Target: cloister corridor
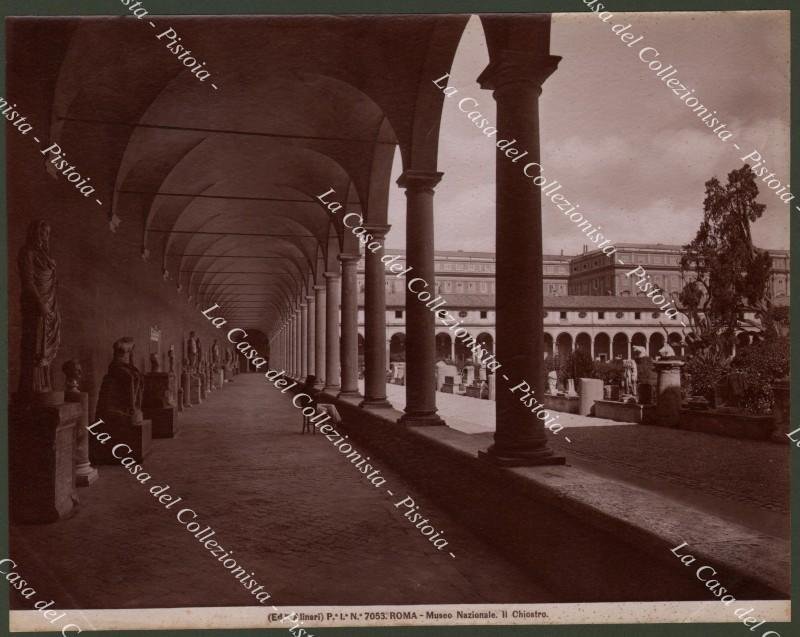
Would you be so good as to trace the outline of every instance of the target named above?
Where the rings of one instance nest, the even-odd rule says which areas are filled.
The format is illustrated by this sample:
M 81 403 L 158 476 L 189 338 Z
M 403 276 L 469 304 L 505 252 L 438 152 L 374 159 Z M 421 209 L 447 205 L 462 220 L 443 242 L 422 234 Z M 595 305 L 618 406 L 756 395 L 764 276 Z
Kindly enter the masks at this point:
M 323 435 L 301 435 L 301 415 L 291 404 L 291 394 L 282 394 L 257 374 L 241 374 L 202 403 L 181 413 L 182 430 L 176 439 L 157 440 L 144 465 L 152 480 L 142 485 L 121 466 L 100 466 L 101 479 L 89 488 L 80 490 L 81 505 L 76 515 L 55 525 L 12 526 L 11 552 L 41 594 L 60 599 L 64 608 L 162 608 L 254 605 L 254 599 L 176 519 L 177 508 L 185 506 L 197 511 L 200 524 L 214 528 L 218 541 L 265 586 L 278 606 L 377 604 L 544 602 L 553 600 L 522 568 L 499 556 L 381 462 L 376 462 L 386 480 L 385 488 L 375 488 Z M 457 559 L 435 548 L 392 506 L 409 493 L 438 528 L 443 530 Z M 148 491 L 151 486 L 168 484 L 185 501 L 168 512 Z M 17 600 L 11 607 L 27 608 Z

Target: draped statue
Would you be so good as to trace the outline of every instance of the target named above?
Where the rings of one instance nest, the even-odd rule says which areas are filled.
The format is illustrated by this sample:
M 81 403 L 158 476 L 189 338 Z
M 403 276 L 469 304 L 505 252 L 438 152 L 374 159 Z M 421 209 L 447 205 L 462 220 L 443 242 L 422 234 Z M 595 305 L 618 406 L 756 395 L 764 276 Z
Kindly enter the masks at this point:
M 45 220 L 37 220 L 30 223 L 25 244 L 18 254 L 18 265 L 21 282 L 21 313 L 22 317 L 21 364 L 19 395 L 20 399 L 30 399 L 34 393 L 53 391 L 51 366 L 57 355 L 61 339 L 61 317 L 58 305 L 57 293 L 58 287 L 55 262 L 50 255 L 50 226 Z
M 133 363 L 133 355 L 134 343 L 132 338 L 126 336 L 116 341 L 113 345 L 113 359 L 104 378 L 100 389 L 96 411 L 98 417 L 108 419 L 116 415 L 131 416 L 134 422 L 139 422 L 143 419 L 141 411 L 143 392 L 143 376 Z

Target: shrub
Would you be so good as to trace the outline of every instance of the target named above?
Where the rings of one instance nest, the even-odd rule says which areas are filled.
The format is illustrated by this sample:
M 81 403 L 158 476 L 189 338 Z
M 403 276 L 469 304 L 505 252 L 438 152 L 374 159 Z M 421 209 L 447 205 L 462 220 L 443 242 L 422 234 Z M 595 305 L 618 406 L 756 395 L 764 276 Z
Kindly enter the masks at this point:
M 614 385 L 621 386 L 624 376 L 624 374 L 621 360 L 611 360 L 613 361 L 604 362 L 598 361 L 594 363 L 596 377 L 603 380 L 604 385 Z
M 710 402 L 714 402 L 714 389 L 718 381 L 730 371 L 730 366 L 727 360 L 716 354 L 710 349 L 698 351 L 688 359 L 684 368 L 685 377 L 684 386 L 688 387 L 690 395 L 703 396 Z
M 738 351 L 732 362 L 733 369 L 744 373 L 743 406 L 746 411 L 752 413 L 764 413 L 772 410 L 774 403 L 772 384 L 775 380 L 789 376 L 789 350 L 790 344 L 788 338 L 776 338 L 745 347 Z
M 571 356 L 572 360 L 571 365 L 573 372 L 573 378 L 596 378 L 595 363 L 589 353 L 583 350 L 576 350 Z

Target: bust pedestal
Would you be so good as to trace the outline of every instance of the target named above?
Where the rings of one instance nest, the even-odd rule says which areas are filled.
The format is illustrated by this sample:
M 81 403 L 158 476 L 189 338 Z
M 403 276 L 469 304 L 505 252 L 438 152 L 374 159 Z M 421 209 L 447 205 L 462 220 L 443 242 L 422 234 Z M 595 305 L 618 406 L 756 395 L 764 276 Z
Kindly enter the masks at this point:
M 62 392 L 49 392 L 60 396 L 42 397 L 33 405 L 12 405 L 9 410 L 9 491 L 11 520 L 15 523 L 50 523 L 69 516 L 77 503 L 75 488 L 75 428 L 79 425 L 81 417 L 81 405 L 73 402 L 64 403 Z
M 140 464 L 150 451 L 152 440 L 151 421 L 142 418 L 141 412 L 131 415 L 111 412 L 103 414 L 97 414 L 97 418 L 103 420 L 102 431 L 109 433 L 111 437 L 110 441 L 105 444 L 100 443 L 95 436 L 90 436 L 90 454 L 92 461 L 96 464 L 119 465 L 121 458 L 132 457 Z M 131 451 L 122 448 L 117 454 L 119 458 L 115 458 L 112 453 L 114 446 L 121 443 L 128 445 Z
M 191 374 L 189 378 L 189 399 L 188 401 L 190 405 L 194 405 L 201 404 L 203 397 L 201 391 L 201 379 L 199 375 Z
M 75 474 L 75 486 L 85 487 L 90 485 L 100 478 L 98 470 L 92 466 L 89 457 L 88 410 L 88 392 L 65 392 L 65 402 L 80 405 L 81 412 L 79 420 L 75 427 L 75 448 L 74 452 Z
M 142 405 L 142 411 L 145 419 L 150 419 L 152 426 L 152 438 L 173 438 L 178 432 L 178 424 L 177 411 L 171 399 L 171 379 L 169 373 L 161 372 L 151 372 L 144 375 L 144 387 Z

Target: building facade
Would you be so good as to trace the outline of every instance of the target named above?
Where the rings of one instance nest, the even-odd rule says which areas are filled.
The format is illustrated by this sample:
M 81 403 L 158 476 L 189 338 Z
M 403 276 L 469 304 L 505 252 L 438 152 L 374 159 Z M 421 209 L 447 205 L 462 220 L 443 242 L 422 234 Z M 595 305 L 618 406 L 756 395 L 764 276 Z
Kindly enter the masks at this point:
M 689 321 L 681 314 L 671 319 L 635 286 L 636 277 L 625 275 L 638 265 L 642 265 L 658 286 L 675 296 L 681 291 L 680 246 L 657 244 L 620 244 L 620 259 L 633 265 L 623 267 L 598 250 L 574 256 L 548 255 L 544 256 L 543 271 L 545 350 L 548 354 L 582 350 L 599 360 L 630 357 L 635 346 L 643 347 L 653 357 L 667 342 L 680 353 L 687 331 L 681 323 Z M 494 352 L 495 332 L 495 266 L 493 253 L 482 252 L 440 251 L 435 256 L 436 291 L 446 302 L 446 307 L 486 350 Z M 387 361 L 402 361 L 405 353 L 405 278 L 386 273 L 386 325 Z M 441 323 L 436 324 L 436 358 L 453 361 L 459 366 L 472 358 L 471 352 Z M 772 249 L 773 265 L 770 291 L 774 302 L 788 304 L 789 286 L 789 252 Z M 363 350 L 364 328 L 363 295 L 365 274 L 362 260 L 358 272 L 359 306 L 359 352 Z M 405 251 L 387 249 L 385 253 L 403 255 Z M 753 319 L 754 315 L 746 314 L 744 318 Z

